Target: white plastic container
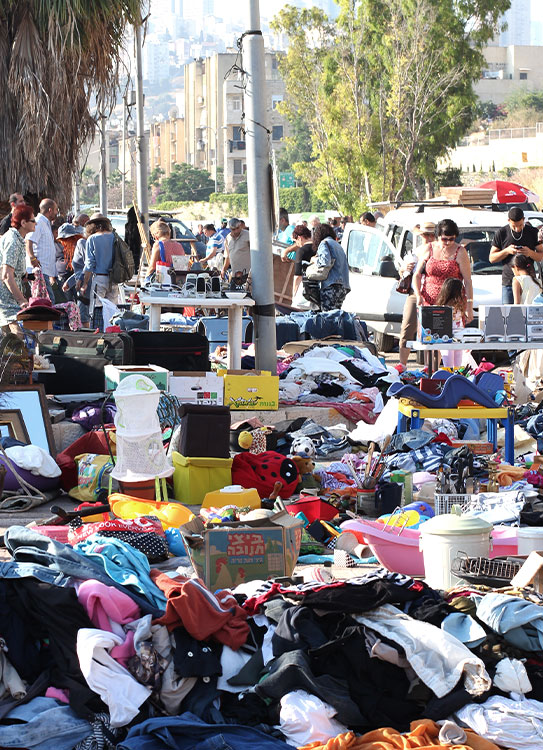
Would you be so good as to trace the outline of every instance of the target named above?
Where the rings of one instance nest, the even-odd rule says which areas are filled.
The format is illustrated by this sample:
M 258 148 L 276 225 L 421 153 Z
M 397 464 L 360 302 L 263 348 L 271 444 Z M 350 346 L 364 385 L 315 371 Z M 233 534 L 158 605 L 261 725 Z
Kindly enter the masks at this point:
M 474 518 L 452 514 L 445 514 L 434 517 L 420 526 L 420 547 L 423 553 L 425 573 L 425 580 L 431 588 L 447 590 L 457 585 L 461 580 L 450 572 L 453 561 L 460 553 L 464 553 L 469 557 L 489 557 L 491 541 L 492 524 L 478 518 Z
M 517 529 L 518 551 L 518 555 L 528 555 L 533 551 L 539 551 L 543 550 L 543 527 L 526 527 Z

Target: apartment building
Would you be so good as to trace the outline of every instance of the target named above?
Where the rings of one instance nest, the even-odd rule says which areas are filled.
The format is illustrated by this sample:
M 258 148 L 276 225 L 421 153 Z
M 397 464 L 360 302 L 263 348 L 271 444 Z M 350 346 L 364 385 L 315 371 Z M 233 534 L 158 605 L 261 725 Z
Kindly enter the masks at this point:
M 489 101 L 495 104 L 501 104 L 510 96 L 519 91 L 538 91 L 543 89 L 543 46 L 516 45 L 504 46 L 493 45 L 485 48 L 483 52 L 486 62 L 481 79 L 476 82 L 475 90 L 481 101 Z
M 173 164 L 186 162 L 185 143 L 185 119 L 177 116 L 176 107 L 170 111 L 170 118 L 160 122 L 152 123 L 150 129 L 149 156 L 150 170 L 160 166 L 164 171 L 165 176 L 170 176 Z
M 233 191 L 238 183 L 245 179 L 246 169 L 246 146 L 244 128 L 244 94 L 242 77 L 234 68 L 237 58 L 236 52 L 227 52 L 200 59 L 185 65 L 185 151 L 186 161 L 194 166 L 209 171 L 213 177 L 217 168 L 224 168 L 225 191 Z M 284 99 L 285 87 L 278 70 L 278 52 L 266 51 L 265 56 L 265 65 L 267 108 L 267 126 L 270 131 L 270 149 L 281 150 L 284 145 L 283 139 L 288 135 L 288 120 L 278 112 L 277 105 Z

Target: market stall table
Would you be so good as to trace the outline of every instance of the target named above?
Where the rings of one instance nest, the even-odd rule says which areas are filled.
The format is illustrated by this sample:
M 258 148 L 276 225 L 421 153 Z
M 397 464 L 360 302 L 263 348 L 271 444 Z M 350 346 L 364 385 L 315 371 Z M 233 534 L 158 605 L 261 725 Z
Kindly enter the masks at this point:
M 241 369 L 242 319 L 243 308 L 255 306 L 255 302 L 252 298 L 246 297 L 241 299 L 184 297 L 170 296 L 158 296 L 139 294 L 141 305 L 149 307 L 150 325 L 150 331 L 159 331 L 161 311 L 163 307 L 192 307 L 202 309 L 228 309 L 228 351 L 227 364 L 229 369 Z
M 477 351 L 503 351 L 514 352 L 511 356 L 515 356 L 522 351 L 536 349 L 543 349 L 543 342 L 492 342 L 488 341 L 484 342 L 468 343 L 469 342 L 440 343 L 430 344 L 417 341 L 408 341 L 405 346 L 414 351 L 421 351 L 429 355 L 428 362 L 425 356 L 425 363 L 429 367 L 428 374 L 431 375 L 439 366 L 439 351 L 461 351 L 465 350 L 470 352 Z

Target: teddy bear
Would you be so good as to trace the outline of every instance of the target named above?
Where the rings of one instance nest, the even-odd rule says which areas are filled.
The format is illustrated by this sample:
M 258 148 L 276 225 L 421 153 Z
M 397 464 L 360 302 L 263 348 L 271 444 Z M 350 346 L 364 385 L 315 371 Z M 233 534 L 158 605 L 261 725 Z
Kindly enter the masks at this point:
M 290 449 L 291 455 L 299 455 L 311 457 L 315 457 L 315 446 L 311 438 L 306 436 L 301 436 L 295 438 L 292 443 Z
M 314 475 L 315 464 L 311 457 L 296 455 L 291 459 L 295 464 L 298 470 L 300 477 L 300 481 L 297 487 L 297 491 L 304 489 L 313 489 L 322 487 L 319 477 L 315 474 Z

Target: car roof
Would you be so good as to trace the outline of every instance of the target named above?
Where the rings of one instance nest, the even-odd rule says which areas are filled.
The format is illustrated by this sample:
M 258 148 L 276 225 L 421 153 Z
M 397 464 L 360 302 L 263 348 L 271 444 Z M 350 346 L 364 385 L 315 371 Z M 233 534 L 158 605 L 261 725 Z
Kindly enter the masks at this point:
M 469 208 L 461 206 L 446 206 L 432 207 L 424 206 L 424 211 L 410 208 L 401 208 L 392 210 L 386 214 L 382 221 L 384 225 L 396 224 L 411 228 L 426 221 L 432 221 L 437 224 L 440 220 L 451 219 L 460 227 L 477 226 L 495 227 L 499 228 L 507 223 L 507 216 L 502 212 L 498 212 L 481 209 Z

